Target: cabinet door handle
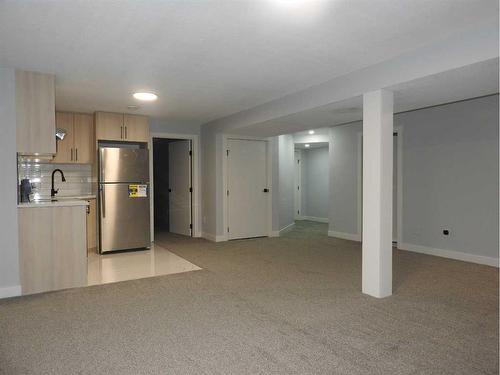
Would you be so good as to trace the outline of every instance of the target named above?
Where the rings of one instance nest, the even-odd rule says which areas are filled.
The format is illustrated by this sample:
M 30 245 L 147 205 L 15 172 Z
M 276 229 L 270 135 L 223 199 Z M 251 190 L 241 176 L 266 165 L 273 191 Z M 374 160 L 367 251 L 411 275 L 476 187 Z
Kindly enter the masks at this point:
M 120 127 L 121 131 L 121 139 L 123 139 L 123 126 Z
M 73 148 L 71 148 L 70 151 L 71 151 L 71 155 L 70 160 L 73 161 Z
M 78 160 L 78 150 L 76 147 L 75 152 L 75 156 L 76 154 L 75 159 L 77 162 Z
M 125 126 L 125 139 L 129 138 L 127 136 L 127 126 Z

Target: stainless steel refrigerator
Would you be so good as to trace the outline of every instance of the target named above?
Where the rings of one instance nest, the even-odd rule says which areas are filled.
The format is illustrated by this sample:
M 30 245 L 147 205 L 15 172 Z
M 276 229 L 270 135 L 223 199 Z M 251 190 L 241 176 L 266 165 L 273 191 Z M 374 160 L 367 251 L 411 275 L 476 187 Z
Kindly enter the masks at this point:
M 98 199 L 99 205 L 99 245 L 100 253 L 105 253 L 113 251 L 146 248 L 150 248 L 150 220 L 149 157 L 147 148 L 115 147 L 105 147 L 99 146 L 99 170 L 98 181 L 99 195 Z

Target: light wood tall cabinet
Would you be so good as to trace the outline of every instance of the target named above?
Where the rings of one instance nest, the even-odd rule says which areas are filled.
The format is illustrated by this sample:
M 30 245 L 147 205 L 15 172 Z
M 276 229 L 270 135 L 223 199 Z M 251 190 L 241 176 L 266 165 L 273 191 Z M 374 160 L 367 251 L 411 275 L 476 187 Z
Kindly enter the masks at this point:
M 139 142 L 148 142 L 149 138 L 149 131 L 148 116 L 115 113 L 101 112 L 96 112 L 95 116 L 96 136 L 96 140 L 122 141 Z
M 91 164 L 94 158 L 94 139 L 93 116 L 89 114 L 65 112 L 56 112 L 56 127 L 66 130 L 66 135 L 63 140 L 57 140 L 57 152 L 52 162 L 57 163 L 68 163 Z
M 18 70 L 16 73 L 16 119 L 17 151 L 26 154 L 56 154 L 55 124 L 55 79 L 54 75 L 34 72 L 22 71 Z

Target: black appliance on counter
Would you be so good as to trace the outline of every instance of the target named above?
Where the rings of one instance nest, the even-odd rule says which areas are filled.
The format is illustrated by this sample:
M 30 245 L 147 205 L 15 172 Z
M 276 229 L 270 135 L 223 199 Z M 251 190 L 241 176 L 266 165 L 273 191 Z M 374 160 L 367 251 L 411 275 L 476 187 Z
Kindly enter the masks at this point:
M 30 202 L 30 195 L 32 192 L 32 187 L 31 183 L 29 179 L 23 179 L 21 180 L 20 189 L 20 201 L 23 202 Z

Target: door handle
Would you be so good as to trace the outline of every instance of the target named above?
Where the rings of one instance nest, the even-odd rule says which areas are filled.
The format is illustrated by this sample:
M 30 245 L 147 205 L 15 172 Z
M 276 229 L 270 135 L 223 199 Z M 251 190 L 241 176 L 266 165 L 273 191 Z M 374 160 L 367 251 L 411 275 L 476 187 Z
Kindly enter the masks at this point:
M 73 148 L 71 148 L 70 151 L 71 153 L 70 160 L 73 161 Z
M 269 189 L 268 188 L 264 188 L 263 191 L 264 193 L 268 193 L 269 191 Z
M 101 198 L 101 202 L 100 203 L 102 216 L 104 219 L 105 215 L 105 195 L 103 186 L 100 186 L 99 189 Z
M 75 156 L 76 154 L 75 159 L 77 162 L 78 160 L 78 150 L 76 147 L 75 152 Z
M 123 139 L 123 126 L 120 127 L 121 131 L 121 135 L 120 138 Z
M 127 126 L 125 126 L 125 139 L 127 139 Z

